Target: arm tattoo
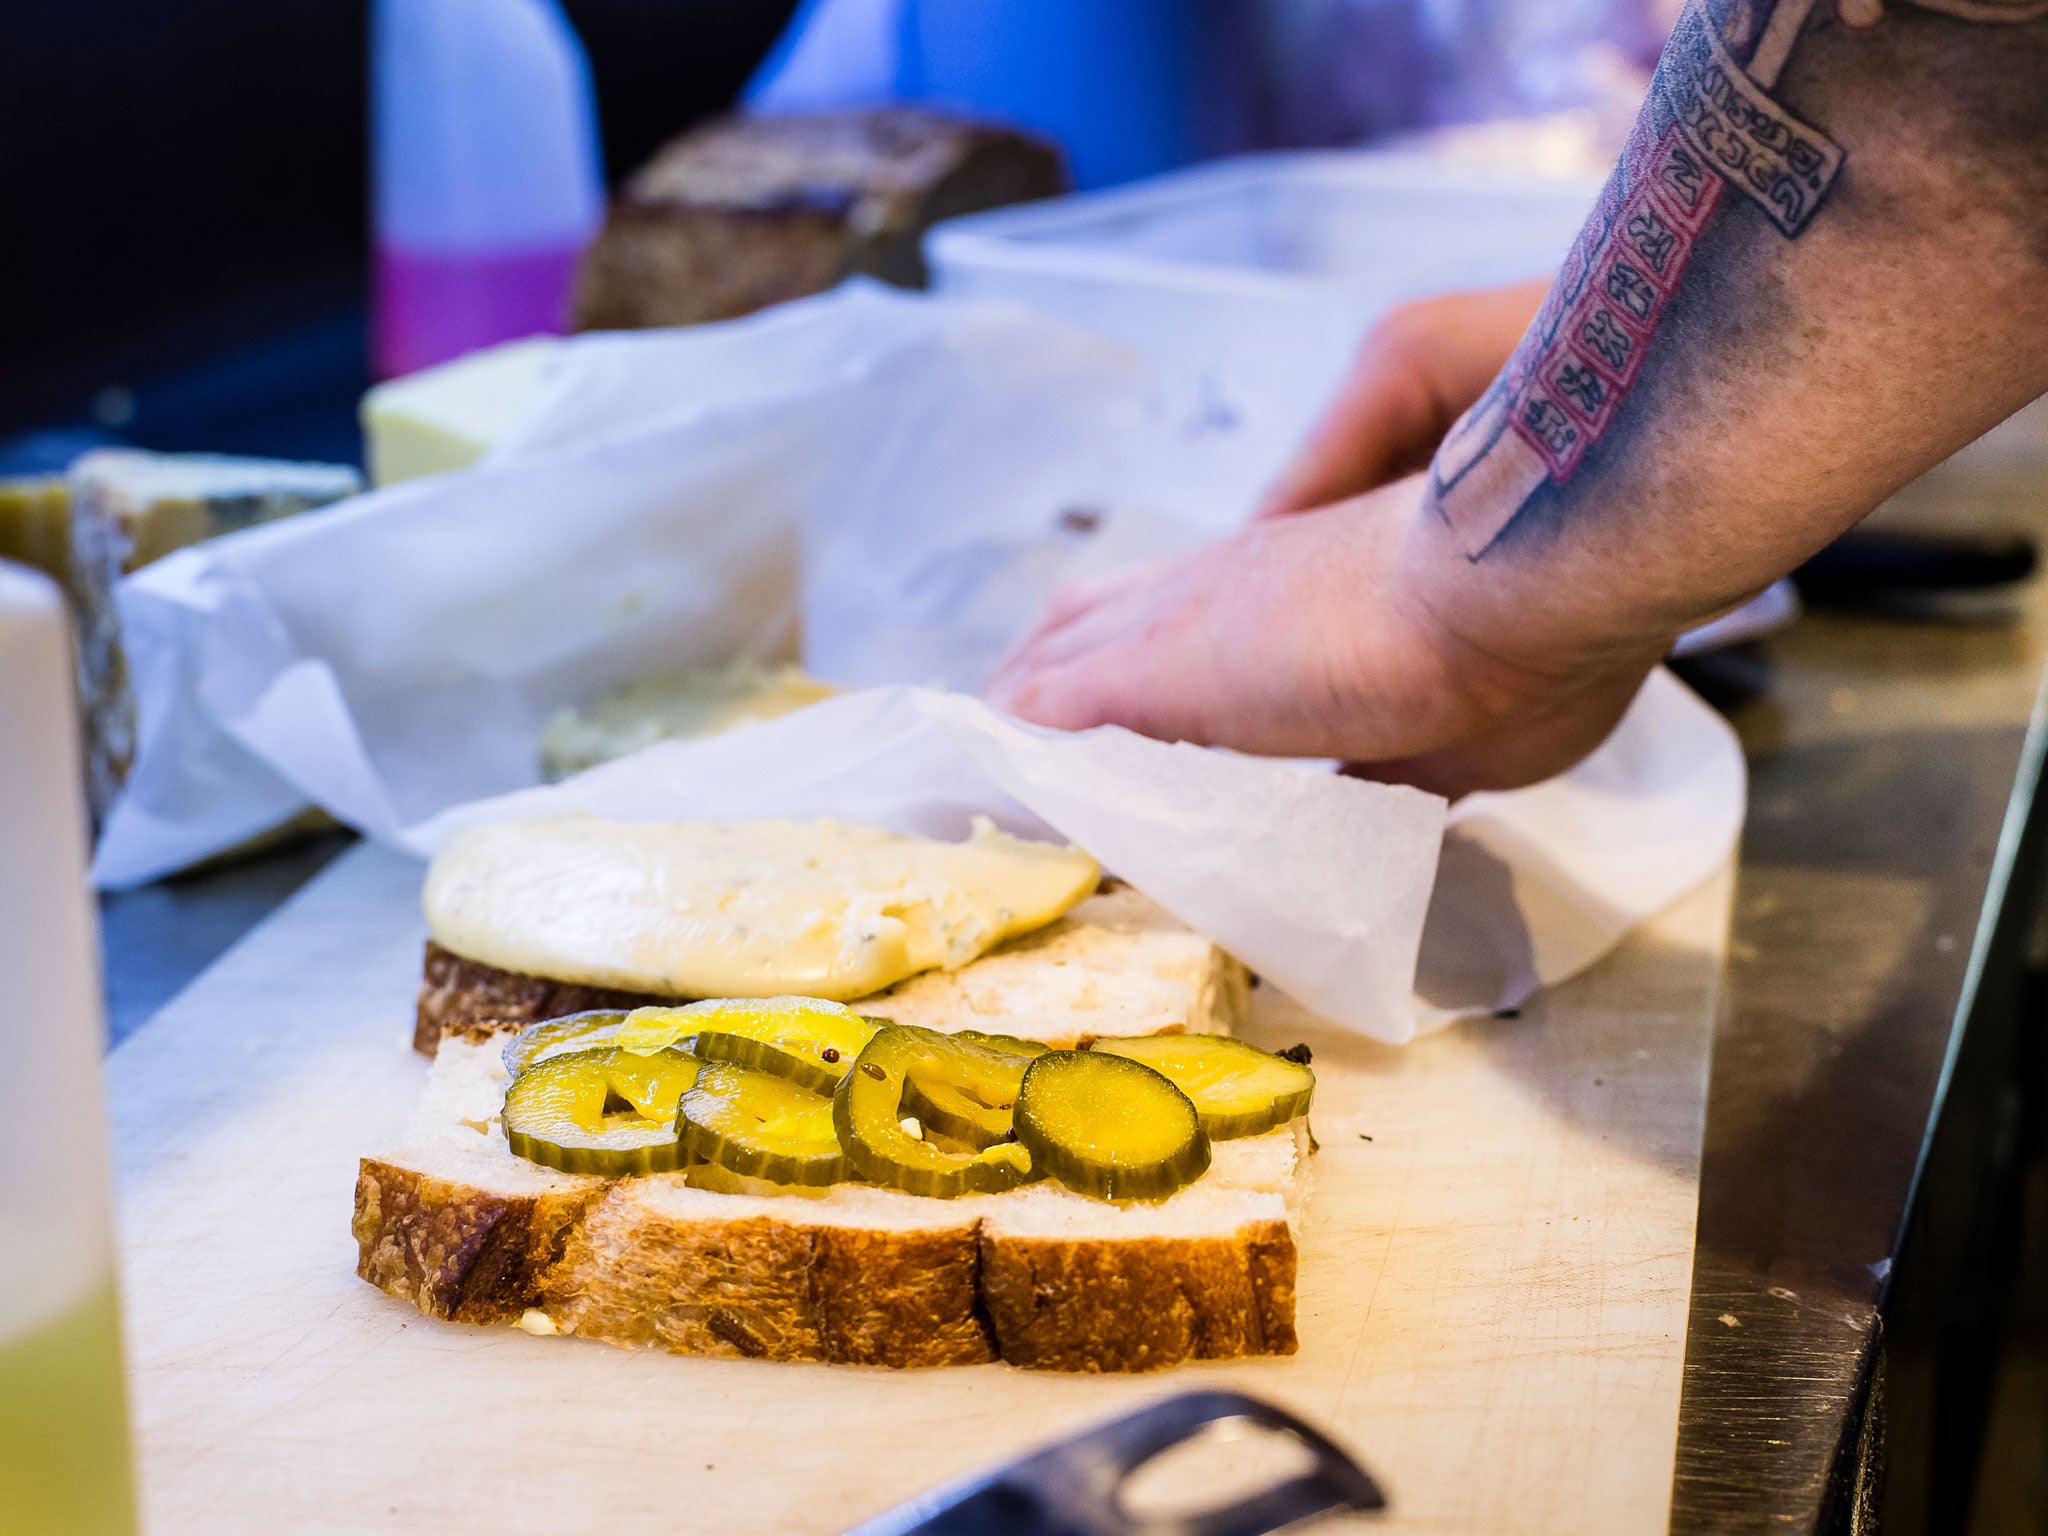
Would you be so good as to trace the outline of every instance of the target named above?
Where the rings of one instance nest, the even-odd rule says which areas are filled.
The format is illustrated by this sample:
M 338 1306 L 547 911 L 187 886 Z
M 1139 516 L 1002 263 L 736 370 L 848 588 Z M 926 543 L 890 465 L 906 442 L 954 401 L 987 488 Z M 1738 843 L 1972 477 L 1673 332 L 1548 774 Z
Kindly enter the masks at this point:
M 1690 0 L 1677 25 L 1630 138 L 1527 335 L 1490 389 L 1451 429 L 1429 470 L 1428 495 L 1469 559 L 1479 560 L 1539 490 L 1566 484 L 1628 395 L 1701 232 L 1730 197 L 1754 206 L 1784 239 L 1796 238 L 1822 208 L 1845 160 L 1844 151 L 1822 131 L 1785 109 L 1770 94 L 1816 11 L 1826 7 L 1853 29 L 1881 23 L 1885 0 L 1732 0 L 1713 15 L 1704 0 Z M 1971 22 L 2024 22 L 2048 15 L 2048 0 L 1902 0 L 1915 7 Z

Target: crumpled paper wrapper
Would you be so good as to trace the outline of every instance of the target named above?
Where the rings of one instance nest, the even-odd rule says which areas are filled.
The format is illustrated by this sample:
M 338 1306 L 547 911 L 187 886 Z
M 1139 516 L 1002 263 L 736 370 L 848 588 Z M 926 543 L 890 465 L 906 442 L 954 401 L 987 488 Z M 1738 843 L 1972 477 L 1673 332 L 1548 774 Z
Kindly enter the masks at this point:
M 910 686 L 861 691 L 703 741 L 663 743 L 558 784 L 454 809 L 403 838 L 424 855 L 454 826 L 480 820 L 585 812 L 617 819 L 823 817 L 954 839 L 965 836 L 972 815 L 987 814 L 1018 835 L 1069 839 L 1313 1010 L 1382 1039 L 1410 1034 L 1409 988 L 1444 825 L 1445 801 L 1420 791 L 1350 780 L 1321 768 L 1149 740 L 1117 727 L 1067 733 L 1021 724 L 966 696 Z
M 1726 725 L 1667 674 L 1654 676 L 1610 742 L 1570 775 L 1516 794 L 1471 797 L 1452 808 L 1414 791 L 1340 779 L 1321 768 L 1150 742 L 1120 731 L 1045 733 L 912 683 L 971 688 L 1064 578 L 1207 540 L 1234 523 L 1306 424 L 1243 419 L 1102 337 L 1015 308 L 896 295 L 859 285 L 731 324 L 565 343 L 541 404 L 482 464 L 182 551 L 124 581 L 118 597 L 139 710 L 138 761 L 101 834 L 94 876 L 105 887 L 143 882 L 226 849 L 315 803 L 372 837 L 425 854 L 454 818 L 572 805 L 620 816 L 817 815 L 958 835 L 972 812 L 1069 837 L 1311 1008 L 1388 1041 L 1462 1013 L 1501 1008 L 1583 966 L 1726 859 L 1743 812 L 1743 761 Z M 551 714 L 651 671 L 785 653 L 799 627 L 807 667 L 860 693 L 708 742 L 662 745 L 549 790 L 535 790 L 539 729 Z

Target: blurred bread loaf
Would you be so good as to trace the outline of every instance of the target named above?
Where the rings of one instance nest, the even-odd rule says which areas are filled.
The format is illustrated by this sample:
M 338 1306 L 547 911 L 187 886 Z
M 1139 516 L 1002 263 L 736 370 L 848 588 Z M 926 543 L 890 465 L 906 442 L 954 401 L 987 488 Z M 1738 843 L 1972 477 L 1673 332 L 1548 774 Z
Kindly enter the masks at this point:
M 575 301 L 575 326 L 585 330 L 677 325 L 729 318 L 829 288 L 848 275 L 867 274 L 905 286 L 922 286 L 925 276 L 919 245 L 924 229 L 945 218 L 1058 193 L 1066 188 L 1065 167 L 1055 147 L 1010 130 L 901 107 L 858 112 L 718 120 L 675 139 L 627 183 L 582 264 Z

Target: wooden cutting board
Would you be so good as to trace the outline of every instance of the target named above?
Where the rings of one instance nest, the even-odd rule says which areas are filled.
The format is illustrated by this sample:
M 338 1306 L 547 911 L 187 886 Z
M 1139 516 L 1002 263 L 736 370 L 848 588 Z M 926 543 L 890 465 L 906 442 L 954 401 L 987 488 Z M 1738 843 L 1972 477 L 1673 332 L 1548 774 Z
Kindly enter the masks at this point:
M 354 1279 L 349 1219 L 358 1152 L 388 1142 L 409 1115 L 424 1069 L 407 1047 L 420 952 L 419 866 L 366 846 L 339 860 L 110 1057 L 127 1338 L 144 1502 L 152 1536 L 388 1532 L 828 1536 L 939 1481 L 1145 1399 L 1210 1382 L 1268 1395 L 1327 1427 L 1377 1473 L 1393 1503 L 1386 1518 L 1331 1529 L 1448 1532 L 1652 1532 L 1666 1527 L 1690 1272 L 1708 1049 L 1730 883 L 1724 875 L 1671 909 L 1601 966 L 1506 1020 L 1482 1020 L 1394 1049 L 1335 1033 L 1262 990 L 1251 1037 L 1272 1045 L 1308 1040 L 1318 1069 L 1316 1188 L 1302 1240 L 1298 1356 L 1187 1368 L 1152 1377 L 1069 1377 L 994 1367 L 918 1372 L 682 1358 L 433 1322 Z

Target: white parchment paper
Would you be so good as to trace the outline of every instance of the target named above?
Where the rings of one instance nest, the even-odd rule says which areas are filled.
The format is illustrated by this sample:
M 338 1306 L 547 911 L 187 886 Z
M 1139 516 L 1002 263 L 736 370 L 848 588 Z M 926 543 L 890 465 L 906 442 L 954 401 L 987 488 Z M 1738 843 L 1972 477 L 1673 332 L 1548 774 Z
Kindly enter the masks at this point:
M 1727 727 L 1669 675 L 1654 676 L 1611 741 L 1571 775 L 1517 794 L 1472 797 L 1450 810 L 1417 792 L 1107 731 L 1062 736 L 1008 722 L 969 699 L 904 684 L 972 688 L 1063 578 L 1205 540 L 1233 524 L 1292 444 L 1271 420 L 1249 425 L 1135 354 L 1082 330 L 1010 307 L 909 297 L 857 286 L 735 323 L 565 343 L 535 412 L 480 465 L 182 551 L 123 582 L 118 598 L 139 708 L 139 757 L 96 850 L 95 878 L 106 887 L 140 883 L 220 851 L 315 803 L 374 838 L 424 854 L 455 819 L 569 805 L 624 816 L 821 814 L 957 835 L 973 811 L 1069 837 L 1312 1008 L 1386 1040 L 1464 1012 L 1501 1007 L 1589 962 L 1724 860 L 1742 818 L 1743 763 Z M 869 690 L 710 742 L 664 745 L 549 790 L 535 790 L 538 730 L 550 714 L 652 670 L 786 652 L 800 628 L 804 662 L 824 678 Z
M 406 846 L 427 854 L 450 828 L 478 820 L 585 812 L 621 819 L 827 817 L 948 838 L 965 836 L 971 815 L 988 814 L 1020 835 L 1056 835 L 1084 846 L 1117 873 L 1318 1012 L 1384 1039 L 1411 1033 L 1410 983 L 1444 826 L 1445 802 L 1421 791 L 1357 782 L 1313 767 L 1149 740 L 1115 727 L 1068 734 L 1018 723 L 963 695 L 908 686 L 864 690 L 712 739 L 664 743 L 559 784 L 457 808 L 403 837 Z

